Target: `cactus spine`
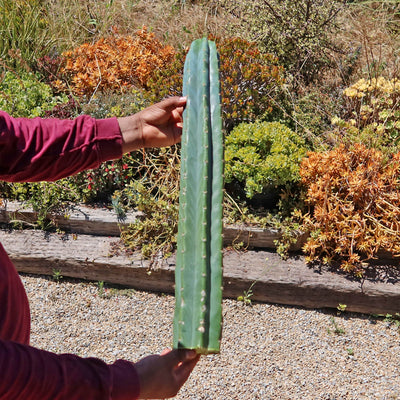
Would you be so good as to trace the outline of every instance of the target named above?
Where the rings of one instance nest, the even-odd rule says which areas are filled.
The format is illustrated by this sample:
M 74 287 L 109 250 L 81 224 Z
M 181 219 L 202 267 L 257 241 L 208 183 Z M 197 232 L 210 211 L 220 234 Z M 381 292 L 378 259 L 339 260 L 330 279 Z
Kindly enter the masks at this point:
M 219 353 L 220 345 L 222 318 L 222 214 L 223 190 L 223 143 L 220 101 L 220 94 L 218 56 L 215 43 L 204 38 L 193 42 L 185 62 L 183 84 L 183 94 L 188 97 L 187 104 L 183 117 L 183 127 L 181 157 L 180 200 L 176 265 L 175 278 L 175 293 L 176 301 L 174 323 L 174 348 L 183 348 L 196 349 L 199 354 Z

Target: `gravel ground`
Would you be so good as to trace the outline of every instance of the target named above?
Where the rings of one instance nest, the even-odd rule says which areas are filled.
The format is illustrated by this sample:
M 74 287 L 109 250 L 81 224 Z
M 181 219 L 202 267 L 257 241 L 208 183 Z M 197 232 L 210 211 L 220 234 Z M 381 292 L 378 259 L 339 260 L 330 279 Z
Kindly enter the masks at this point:
M 237 301 L 225 300 L 223 305 L 224 319 L 224 329 L 221 354 L 202 358 L 189 380 L 176 399 L 217 400 L 241 399 L 247 400 L 262 399 L 400 399 L 400 333 L 395 324 L 361 315 L 345 313 L 339 317 L 335 311 L 313 310 L 267 304 L 254 304 L 248 307 Z M 84 357 L 96 356 L 110 363 L 120 357 L 134 361 L 146 355 L 160 352 L 171 344 L 174 301 L 172 296 L 108 288 L 101 290 L 97 284 L 62 280 L 59 284 L 47 278 L 23 275 L 22 278 L 30 300 L 32 316 L 32 345 L 58 353 L 74 353 Z

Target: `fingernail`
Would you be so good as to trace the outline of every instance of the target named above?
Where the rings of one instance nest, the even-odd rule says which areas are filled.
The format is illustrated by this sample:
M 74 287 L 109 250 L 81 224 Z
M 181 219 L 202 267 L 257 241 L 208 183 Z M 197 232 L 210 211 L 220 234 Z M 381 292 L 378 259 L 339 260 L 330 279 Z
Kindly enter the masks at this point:
M 182 101 L 187 101 L 187 96 L 182 96 L 182 98 L 181 96 L 179 100 Z

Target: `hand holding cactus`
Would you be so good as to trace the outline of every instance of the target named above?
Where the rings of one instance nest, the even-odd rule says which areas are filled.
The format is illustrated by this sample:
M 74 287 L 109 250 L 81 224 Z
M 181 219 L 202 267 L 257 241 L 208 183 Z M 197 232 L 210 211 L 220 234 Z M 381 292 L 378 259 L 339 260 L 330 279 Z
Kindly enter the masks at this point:
M 118 119 L 122 135 L 123 143 L 123 153 L 130 152 L 141 148 L 160 147 L 170 146 L 180 141 L 182 132 L 182 115 L 186 102 L 186 97 L 172 97 L 146 108 L 138 113 L 127 117 L 122 117 Z

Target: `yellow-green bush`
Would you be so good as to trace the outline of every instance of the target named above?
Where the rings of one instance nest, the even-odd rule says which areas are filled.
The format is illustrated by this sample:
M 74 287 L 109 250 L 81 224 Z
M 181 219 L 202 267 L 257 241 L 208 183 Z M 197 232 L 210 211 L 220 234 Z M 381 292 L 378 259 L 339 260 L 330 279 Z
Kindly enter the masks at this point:
M 19 74 L 8 71 L 3 74 L 0 83 L 0 109 L 9 113 L 15 117 L 31 117 L 44 116 L 46 111 L 50 110 L 57 105 L 67 101 L 67 96 L 54 96 L 50 87 L 39 80 L 38 76 L 30 72 L 22 72 Z
M 400 143 L 400 79 L 387 79 L 383 77 L 368 79 L 361 79 L 354 84 L 347 88 L 343 92 L 346 102 L 346 114 L 341 118 L 336 117 L 331 120 L 336 129 L 334 133 L 337 141 L 344 141 L 347 143 L 362 143 L 371 148 L 378 148 L 385 152 L 396 152 Z
M 227 184 L 235 180 L 243 184 L 247 197 L 251 198 L 257 193 L 262 193 L 265 188 L 295 183 L 300 180 L 299 169 L 300 162 L 307 152 L 305 141 L 297 134 L 284 125 L 278 122 L 257 122 L 249 124 L 243 123 L 234 128 L 226 138 L 225 147 L 225 176 Z

